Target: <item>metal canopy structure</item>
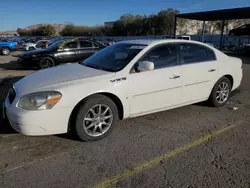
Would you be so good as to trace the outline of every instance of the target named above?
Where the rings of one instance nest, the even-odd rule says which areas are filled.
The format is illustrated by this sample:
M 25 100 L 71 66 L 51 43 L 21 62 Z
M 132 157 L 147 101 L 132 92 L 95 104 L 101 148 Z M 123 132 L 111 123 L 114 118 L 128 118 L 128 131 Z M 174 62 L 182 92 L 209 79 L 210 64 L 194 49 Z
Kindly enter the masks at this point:
M 243 19 L 250 18 L 250 7 L 243 7 L 245 8 L 240 8 L 228 9 L 218 10 L 202 12 L 191 13 L 179 14 L 176 16 L 179 18 L 183 18 L 195 20 L 206 21 L 226 20 L 239 19 Z
M 242 8 L 225 9 L 221 10 L 207 11 L 203 12 L 189 13 L 179 14 L 175 16 L 175 25 L 174 36 L 176 36 L 176 30 L 177 22 L 177 18 L 183 18 L 187 19 L 203 21 L 202 32 L 202 43 L 204 39 L 205 24 L 205 21 L 215 21 L 222 20 L 221 36 L 220 41 L 220 50 L 222 47 L 222 42 L 224 30 L 224 24 L 225 20 L 241 19 L 245 19 L 250 18 L 250 7 L 244 7 Z

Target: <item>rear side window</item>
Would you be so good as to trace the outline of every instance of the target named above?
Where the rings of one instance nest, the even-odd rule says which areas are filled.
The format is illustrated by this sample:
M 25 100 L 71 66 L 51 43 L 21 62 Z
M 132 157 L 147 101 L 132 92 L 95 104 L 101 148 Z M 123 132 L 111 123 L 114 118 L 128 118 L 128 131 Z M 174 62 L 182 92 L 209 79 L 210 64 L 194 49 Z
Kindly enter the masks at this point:
M 80 48 L 87 48 L 91 47 L 92 49 L 93 46 L 91 42 L 87 41 L 80 41 Z
M 180 44 L 180 49 L 182 61 L 183 64 L 197 63 L 201 63 L 203 62 L 216 60 L 215 54 L 214 54 L 213 50 L 210 49 L 204 46 L 196 44 L 190 44 L 186 43 L 184 44 Z

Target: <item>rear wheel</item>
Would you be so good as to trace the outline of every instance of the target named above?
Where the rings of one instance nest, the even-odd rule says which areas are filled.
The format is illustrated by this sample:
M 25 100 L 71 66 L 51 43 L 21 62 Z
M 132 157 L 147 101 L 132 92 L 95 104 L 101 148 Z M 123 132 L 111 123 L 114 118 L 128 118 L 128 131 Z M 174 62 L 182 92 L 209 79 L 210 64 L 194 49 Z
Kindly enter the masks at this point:
M 210 101 L 213 106 L 218 107 L 225 105 L 229 99 L 231 92 L 232 85 L 231 81 L 227 78 L 226 77 L 222 77 L 222 78 L 218 80 L 213 89 L 210 96 Z
M 118 118 L 118 113 L 117 108 L 114 102 L 109 98 L 105 96 L 101 95 L 94 95 L 94 96 L 86 100 L 82 106 L 80 108 L 76 117 L 75 128 L 75 132 L 76 134 L 81 140 L 86 141 L 92 141 L 101 139 L 106 136 L 110 133 L 112 129 L 114 124 L 117 122 Z
M 10 49 L 7 47 L 2 47 L 1 49 L 1 53 L 2 55 L 6 55 L 6 56 L 10 54 Z
M 55 66 L 55 62 L 54 59 L 53 59 L 49 57 L 46 57 L 42 58 L 39 62 L 39 68 L 42 69 L 49 68 Z

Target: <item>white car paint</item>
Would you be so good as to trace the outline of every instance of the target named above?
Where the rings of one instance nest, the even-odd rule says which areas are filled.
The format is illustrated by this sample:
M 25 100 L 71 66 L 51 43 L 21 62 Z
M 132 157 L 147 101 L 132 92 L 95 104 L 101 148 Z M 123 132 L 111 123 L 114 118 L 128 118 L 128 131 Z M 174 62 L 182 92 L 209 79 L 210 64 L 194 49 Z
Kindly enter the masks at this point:
M 75 106 L 82 100 L 90 95 L 103 92 L 113 94 L 119 98 L 123 107 L 123 119 L 165 110 L 207 100 L 215 83 L 224 75 L 231 75 L 234 81 L 232 91 L 240 85 L 242 77 L 242 63 L 240 59 L 227 56 L 218 50 L 208 45 L 194 41 L 176 40 L 166 40 L 142 40 L 126 41 L 121 43 L 144 44 L 148 45 L 131 60 L 121 71 L 115 72 L 108 72 L 86 67 L 78 64 L 69 64 L 39 71 L 31 74 L 19 81 L 14 85 L 17 95 L 11 105 L 7 96 L 5 102 L 7 116 L 13 128 L 22 133 L 28 135 L 46 135 L 64 133 L 68 132 L 68 125 L 71 114 Z M 192 43 L 202 45 L 213 50 L 216 56 L 217 60 L 213 61 L 169 67 L 136 73 L 130 70 L 138 60 L 147 52 L 154 47 L 161 44 L 176 43 L 179 42 Z M 57 91 L 61 93 L 62 97 L 58 103 L 51 109 L 47 110 L 25 110 L 18 107 L 17 106 L 19 100 L 23 95 L 40 91 Z M 110 81 L 121 78 L 127 78 L 119 82 L 114 82 Z M 170 79 L 176 76 L 180 76 L 179 79 Z M 210 72 L 208 71 L 214 68 L 216 71 Z
M 24 49 L 27 51 L 31 50 L 28 48 L 33 47 L 35 48 L 33 49 L 41 49 L 36 46 L 41 42 L 48 42 L 48 40 L 40 40 L 35 43 L 25 43 L 25 45 Z

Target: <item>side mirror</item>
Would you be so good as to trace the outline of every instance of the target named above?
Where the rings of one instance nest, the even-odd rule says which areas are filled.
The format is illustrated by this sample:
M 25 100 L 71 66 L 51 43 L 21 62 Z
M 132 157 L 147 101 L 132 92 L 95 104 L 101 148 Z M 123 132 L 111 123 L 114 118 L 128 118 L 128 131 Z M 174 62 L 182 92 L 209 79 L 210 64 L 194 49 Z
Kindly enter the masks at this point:
M 138 71 L 142 72 L 145 71 L 149 71 L 154 70 L 154 63 L 150 61 L 141 61 L 140 63 L 139 61 L 138 68 L 137 66 Z

